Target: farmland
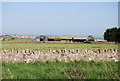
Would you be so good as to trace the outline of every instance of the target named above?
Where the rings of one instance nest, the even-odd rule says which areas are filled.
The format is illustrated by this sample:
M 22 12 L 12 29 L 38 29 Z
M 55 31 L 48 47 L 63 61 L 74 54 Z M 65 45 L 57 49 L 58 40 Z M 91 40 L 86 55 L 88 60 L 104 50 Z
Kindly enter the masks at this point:
M 2 43 L 2 49 L 27 49 L 38 50 L 42 50 L 55 49 L 55 50 L 58 49 L 80 49 L 81 50 L 86 49 L 90 50 L 97 49 L 118 49 L 118 45 L 116 44 L 83 44 L 85 43 L 81 44 L 82 43 L 74 44 L 65 44 L 51 43 Z
M 118 66 L 118 62 L 98 62 L 92 61 L 88 62 L 82 61 L 75 61 L 73 62 L 67 62 L 69 63 L 61 62 L 48 62 L 42 63 L 44 62 L 25 63 L 4 63 L 2 64 L 3 70 L 3 78 L 6 79 L 120 79 L 120 76 L 117 74 L 119 73 Z
M 110 61 L 111 62 L 103 61 L 105 62 L 99 61 L 100 62 L 94 61 L 79 61 L 67 62 L 59 61 L 51 62 L 47 61 L 47 62 L 36 61 L 36 62 L 27 63 L 23 62 L 17 63 L 7 63 L 3 62 L 2 65 L 2 75 L 3 79 L 120 79 L 118 67 L 118 63 L 120 62 L 116 62 Z M 86 49 L 90 50 L 99 49 L 118 49 L 118 45 L 116 44 L 79 44 L 66 44 L 48 43 L 2 43 L 2 49 L 23 49 L 40 50 L 46 50 L 51 49 L 55 50 L 60 49 L 78 49 L 82 50 Z

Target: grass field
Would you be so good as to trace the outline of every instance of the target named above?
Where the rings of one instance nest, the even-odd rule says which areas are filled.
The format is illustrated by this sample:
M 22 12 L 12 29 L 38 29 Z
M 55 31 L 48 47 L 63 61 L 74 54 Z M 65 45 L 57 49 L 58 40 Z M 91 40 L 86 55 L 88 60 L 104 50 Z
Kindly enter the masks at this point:
M 119 71 L 118 66 L 118 62 L 96 62 L 92 61 L 90 62 L 78 61 L 74 61 L 76 62 L 71 62 L 67 63 L 63 62 L 47 62 L 45 63 L 41 62 L 27 63 L 29 64 L 25 63 L 13 63 L 15 64 L 9 63 L 4 63 L 2 64 L 3 72 L 3 78 L 6 79 L 120 79 L 120 75 L 118 75 Z
M 42 63 L 44 62 L 25 63 L 2 63 L 2 73 L 3 79 L 120 79 L 120 75 L 117 74 L 120 73 L 118 69 L 118 62 L 98 62 L 90 61 L 92 62 L 79 61 L 75 61 L 73 62 L 66 63 L 64 62 L 48 62 Z M 47 43 L 2 43 L 2 49 L 25 49 L 40 50 L 57 49 L 81 49 L 79 50 L 88 49 L 92 50 L 95 49 L 118 49 L 118 45 L 116 44 L 65 44 Z
M 13 40 L 10 39 L 8 40 L 3 40 L 6 41 L 19 41 L 17 42 L 21 41 L 25 41 L 23 42 L 30 41 L 36 41 L 33 39 L 11 39 Z
M 37 50 L 37 49 L 41 50 L 56 49 L 81 49 L 79 50 L 87 49 L 91 49 L 89 50 L 96 49 L 118 49 L 118 45 L 116 44 L 79 44 L 81 43 L 75 44 L 66 44 L 52 43 L 2 43 L 2 49 L 28 49 Z

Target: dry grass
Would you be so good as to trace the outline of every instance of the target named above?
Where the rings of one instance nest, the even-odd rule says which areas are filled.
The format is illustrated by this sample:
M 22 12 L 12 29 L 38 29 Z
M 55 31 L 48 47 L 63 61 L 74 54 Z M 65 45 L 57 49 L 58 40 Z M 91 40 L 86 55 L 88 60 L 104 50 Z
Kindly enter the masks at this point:
M 65 44 L 51 43 L 2 43 L 2 49 L 28 49 L 37 50 L 37 49 L 41 50 L 56 49 L 80 49 L 81 50 L 86 49 L 90 50 L 95 49 L 118 49 L 118 45 L 116 44 Z

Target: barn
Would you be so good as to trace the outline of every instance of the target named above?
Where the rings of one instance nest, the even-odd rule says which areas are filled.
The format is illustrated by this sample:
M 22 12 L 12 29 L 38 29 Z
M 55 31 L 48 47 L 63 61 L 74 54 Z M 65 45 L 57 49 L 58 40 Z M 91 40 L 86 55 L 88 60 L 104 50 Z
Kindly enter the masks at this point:
M 64 40 L 77 42 L 82 42 L 86 41 L 88 37 L 80 36 L 69 36 L 55 35 L 42 35 L 38 37 L 37 37 L 39 41 L 55 41 L 56 37 L 57 38 L 61 39 L 61 41 L 66 41 Z

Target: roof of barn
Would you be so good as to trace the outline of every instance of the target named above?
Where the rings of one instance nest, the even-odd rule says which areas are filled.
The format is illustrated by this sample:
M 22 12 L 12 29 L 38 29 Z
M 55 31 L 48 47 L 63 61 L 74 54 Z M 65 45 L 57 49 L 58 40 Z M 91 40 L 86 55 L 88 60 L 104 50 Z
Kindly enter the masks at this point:
M 87 39 L 89 37 L 81 36 L 68 36 L 56 35 L 42 35 L 39 37 L 45 37 L 49 39 L 53 39 L 57 38 L 64 39 L 73 39 L 71 38 L 78 39 Z

